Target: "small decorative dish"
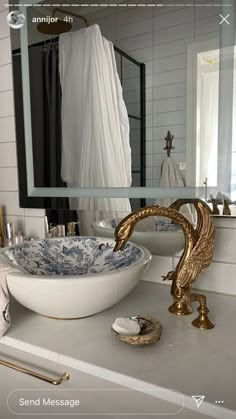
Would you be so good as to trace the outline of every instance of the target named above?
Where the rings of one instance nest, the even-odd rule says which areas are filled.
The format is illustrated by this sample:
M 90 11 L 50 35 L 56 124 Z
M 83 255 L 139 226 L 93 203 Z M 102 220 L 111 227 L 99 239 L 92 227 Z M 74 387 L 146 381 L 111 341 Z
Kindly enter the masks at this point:
M 160 322 L 156 319 L 150 316 L 143 316 L 140 315 L 136 316 L 132 316 L 127 318 L 129 319 L 137 321 L 141 329 L 139 334 L 135 335 L 125 335 L 117 333 L 112 327 L 111 331 L 113 335 L 122 341 L 134 346 L 138 346 L 145 345 L 158 342 L 160 339 L 162 332 L 162 326 Z

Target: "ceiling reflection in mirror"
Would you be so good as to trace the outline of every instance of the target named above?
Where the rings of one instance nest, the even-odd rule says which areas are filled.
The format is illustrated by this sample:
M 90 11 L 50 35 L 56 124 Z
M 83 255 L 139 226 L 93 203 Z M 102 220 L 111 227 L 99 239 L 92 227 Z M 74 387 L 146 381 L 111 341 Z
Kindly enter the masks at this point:
M 34 187 L 39 188 L 64 188 L 143 187 L 154 188 L 148 199 L 104 198 L 74 198 L 30 198 L 39 200 L 32 206 L 90 209 L 121 211 L 128 212 L 146 204 L 156 202 L 166 205 L 167 198 L 158 198 L 158 188 L 165 188 L 168 197 L 168 187 L 199 187 L 198 196 L 207 200 L 215 199 L 219 206 L 224 198 L 230 203 L 236 200 L 236 164 L 234 62 L 234 4 L 199 0 L 193 5 L 180 5 L 176 2 L 164 1 L 162 5 L 146 1 L 143 7 L 136 6 L 130 7 L 118 1 L 116 7 L 106 7 L 99 3 L 95 6 L 53 7 L 43 1 L 25 9 L 27 26 L 27 37 L 20 35 L 20 30 L 11 29 L 18 155 L 22 162 L 19 169 L 20 180 L 26 190 L 28 167 L 25 163 L 25 138 L 31 123 Z M 25 60 L 22 45 L 26 38 L 29 64 L 30 114 L 26 114 L 26 93 L 22 87 L 22 60 Z

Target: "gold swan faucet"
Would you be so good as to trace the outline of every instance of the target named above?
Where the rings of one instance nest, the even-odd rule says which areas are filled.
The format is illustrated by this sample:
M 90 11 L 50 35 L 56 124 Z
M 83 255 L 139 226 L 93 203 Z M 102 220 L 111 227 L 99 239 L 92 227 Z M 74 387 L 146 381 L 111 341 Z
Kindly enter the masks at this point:
M 169 308 L 170 312 L 177 315 L 186 315 L 192 313 L 192 309 L 187 304 L 195 301 L 200 303 L 198 308 L 199 316 L 192 322 L 193 326 L 202 329 L 211 329 L 215 325 L 209 320 L 208 315 L 209 311 L 206 304 L 206 297 L 202 294 L 191 293 L 191 287 L 197 276 L 209 266 L 213 257 L 215 233 L 215 229 L 210 217 L 211 212 L 208 206 L 202 201 L 198 199 L 181 199 L 176 201 L 168 208 L 156 205 L 139 209 L 125 217 L 116 228 L 115 233 L 115 243 L 114 251 L 122 250 L 128 240 L 131 236 L 137 223 L 144 218 L 151 216 L 161 216 L 169 218 L 181 227 L 185 237 L 185 246 L 184 251 L 174 271 L 169 272 L 164 278 L 172 281 L 171 293 L 173 297 L 173 303 Z M 192 203 L 196 209 L 197 217 L 197 223 L 196 228 L 178 211 L 183 204 Z

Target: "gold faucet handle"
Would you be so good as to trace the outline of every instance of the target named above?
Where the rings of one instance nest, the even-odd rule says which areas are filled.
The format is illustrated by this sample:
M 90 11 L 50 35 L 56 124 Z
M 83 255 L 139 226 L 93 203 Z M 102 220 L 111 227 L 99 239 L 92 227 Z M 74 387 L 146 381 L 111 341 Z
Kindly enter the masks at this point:
M 49 228 L 48 235 L 50 238 L 54 238 L 57 237 L 57 226 L 56 226 L 51 223 L 50 222 Z
M 229 205 L 229 204 L 226 199 L 222 199 L 223 209 L 223 215 L 231 215 L 231 211 Z
M 174 271 L 169 271 L 166 275 L 162 275 L 161 277 L 163 281 L 169 280 L 173 280 L 173 275 Z
M 80 224 L 80 222 L 76 222 L 72 221 L 74 222 L 68 222 L 67 225 L 67 236 L 75 236 L 75 226 L 79 224 Z
M 212 207 L 213 216 L 214 215 L 220 215 L 220 212 L 218 207 L 218 203 L 216 199 L 212 198 L 211 201 L 213 209 Z

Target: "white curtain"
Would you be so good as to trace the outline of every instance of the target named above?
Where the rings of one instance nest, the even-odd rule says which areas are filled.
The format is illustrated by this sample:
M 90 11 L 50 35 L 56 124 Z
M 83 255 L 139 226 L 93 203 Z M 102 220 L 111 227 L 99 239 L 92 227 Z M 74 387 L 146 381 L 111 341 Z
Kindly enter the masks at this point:
M 67 183 L 68 187 L 131 187 L 131 150 L 129 140 L 129 122 L 128 115 L 122 94 L 122 89 L 117 70 L 113 45 L 102 36 L 98 24 L 78 31 L 64 34 L 60 36 L 59 47 L 60 73 L 62 93 L 62 179 Z M 112 218 L 126 216 L 131 210 L 129 199 L 125 198 L 77 198 L 70 200 L 71 208 L 83 210 L 79 215 L 83 224 L 80 230 L 84 235 L 93 233 L 91 229 L 91 222 L 98 218 L 105 218 L 107 210 Z
M 199 117 L 197 127 L 197 186 L 202 186 L 206 177 L 208 185 L 217 187 L 218 140 L 218 109 L 219 87 L 219 72 L 215 71 L 201 74 L 200 100 L 198 112 Z

